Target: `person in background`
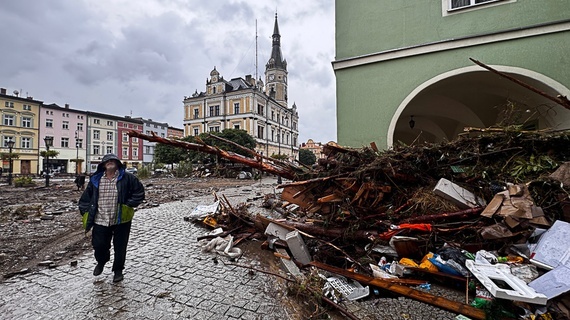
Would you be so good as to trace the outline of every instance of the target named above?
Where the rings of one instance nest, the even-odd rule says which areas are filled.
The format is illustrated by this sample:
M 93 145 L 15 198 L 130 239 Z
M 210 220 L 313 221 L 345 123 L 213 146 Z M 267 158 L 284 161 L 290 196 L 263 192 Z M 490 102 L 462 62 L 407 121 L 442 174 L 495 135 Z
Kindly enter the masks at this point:
M 86 179 L 85 175 L 80 174 L 75 178 L 74 183 L 76 184 L 77 188 L 78 191 L 83 190 L 84 190 L 85 186 L 85 179 Z
M 105 265 L 110 259 L 111 240 L 114 250 L 114 259 L 112 269 L 114 273 L 113 282 L 123 281 L 123 271 L 125 264 L 127 247 L 131 226 L 131 222 L 134 215 L 134 209 L 144 201 L 145 197 L 144 187 L 135 175 L 126 172 L 123 164 L 115 154 L 107 154 L 103 158 L 96 171 L 91 177 L 87 186 L 79 200 L 79 209 L 83 219 L 83 225 L 87 233 L 92 228 L 92 245 L 94 249 L 94 254 L 97 264 L 93 272 L 94 277 L 100 275 L 103 271 Z

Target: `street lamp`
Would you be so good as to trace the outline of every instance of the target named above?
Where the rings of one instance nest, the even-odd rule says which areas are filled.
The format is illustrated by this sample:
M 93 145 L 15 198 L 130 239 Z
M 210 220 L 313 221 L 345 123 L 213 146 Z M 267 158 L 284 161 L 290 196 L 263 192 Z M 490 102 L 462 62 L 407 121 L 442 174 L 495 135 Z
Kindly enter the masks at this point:
M 78 130 L 75 131 L 75 135 L 76 153 L 76 175 L 78 176 L 80 172 L 80 169 L 78 155 L 79 141 L 78 143 L 79 134 Z
M 44 171 L 46 175 L 46 179 L 45 186 L 48 187 L 49 187 L 49 174 L 50 176 L 49 167 L 49 150 L 52 145 L 53 147 L 53 137 L 49 136 L 46 136 L 44 139 L 46 150 L 46 167 Z
M 12 150 L 15 143 L 10 137 L 10 140 L 6 142 L 7 145 L 9 149 L 9 166 L 8 181 L 8 185 L 12 185 L 12 173 L 13 169 L 12 154 Z

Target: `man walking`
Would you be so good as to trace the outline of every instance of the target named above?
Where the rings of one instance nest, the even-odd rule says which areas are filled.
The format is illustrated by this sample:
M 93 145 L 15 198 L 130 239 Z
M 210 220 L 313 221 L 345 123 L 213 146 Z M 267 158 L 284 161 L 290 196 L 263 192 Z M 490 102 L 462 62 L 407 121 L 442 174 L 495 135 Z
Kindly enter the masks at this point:
M 145 195 L 144 188 L 136 176 L 125 171 L 124 166 L 115 154 L 107 154 L 103 158 L 89 182 L 79 201 L 79 209 L 83 219 L 83 225 L 86 231 L 93 229 L 92 238 L 92 244 L 97 264 L 93 272 L 94 277 L 102 273 L 104 266 L 110 259 L 111 240 L 114 248 L 114 260 L 112 269 L 114 273 L 113 282 L 123 281 L 123 271 L 125 263 L 127 247 L 131 225 L 131 221 L 134 215 L 134 208 L 143 202 Z

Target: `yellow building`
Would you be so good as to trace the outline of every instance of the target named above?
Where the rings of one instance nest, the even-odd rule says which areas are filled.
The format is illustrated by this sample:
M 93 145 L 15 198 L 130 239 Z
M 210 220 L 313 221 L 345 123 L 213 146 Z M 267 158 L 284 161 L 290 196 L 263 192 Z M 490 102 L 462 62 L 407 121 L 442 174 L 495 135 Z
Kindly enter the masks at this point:
M 300 149 L 306 149 L 310 151 L 315 155 L 316 159 L 322 158 L 326 157 L 323 152 L 323 144 L 319 142 L 314 142 L 314 140 L 310 139 L 305 143 L 301 143 Z
M 38 148 L 40 139 L 39 134 L 40 108 L 43 102 L 33 99 L 33 97 L 20 97 L 20 92 L 14 90 L 12 95 L 8 95 L 5 88 L 0 88 L 0 154 L 9 154 L 8 141 L 14 141 L 12 152 L 17 158 L 12 158 L 13 174 L 16 175 L 38 174 L 38 161 L 39 157 Z M 1 168 L 4 173 L 8 173 L 10 165 L 10 160 L 3 157 Z
M 215 132 L 227 129 L 242 129 L 255 138 L 257 144 L 256 151 L 267 156 L 285 154 L 291 159 L 297 158 L 298 152 L 298 114 L 296 104 L 288 108 L 287 86 L 287 62 L 282 58 L 280 42 L 280 37 L 276 15 L 273 35 L 271 56 L 266 65 L 265 74 L 265 85 L 261 79 L 255 80 L 250 74 L 243 78 L 234 78 L 228 81 L 223 78 L 215 67 L 210 73 L 210 77 L 206 82 L 206 92 L 197 91 L 189 97 L 184 97 L 184 136 L 196 136 L 205 132 Z

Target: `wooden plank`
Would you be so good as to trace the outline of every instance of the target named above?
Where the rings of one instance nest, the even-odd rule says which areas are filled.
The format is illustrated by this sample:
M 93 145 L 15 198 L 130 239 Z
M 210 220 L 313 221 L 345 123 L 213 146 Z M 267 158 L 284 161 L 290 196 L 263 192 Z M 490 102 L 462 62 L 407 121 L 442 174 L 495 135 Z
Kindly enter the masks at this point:
M 324 196 L 317 199 L 317 203 L 325 203 L 338 202 L 342 202 L 343 198 L 340 196 L 336 194 L 329 194 L 331 195 Z
M 449 311 L 461 314 L 473 319 L 484 320 L 486 317 L 484 311 L 463 303 L 453 301 L 418 290 L 397 284 L 392 283 L 364 275 L 356 273 L 315 261 L 308 264 L 323 270 L 338 274 L 357 281 L 366 285 L 370 285 L 397 293 L 410 298 L 436 306 Z

